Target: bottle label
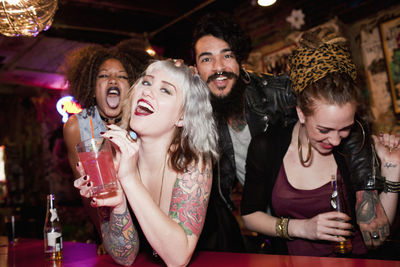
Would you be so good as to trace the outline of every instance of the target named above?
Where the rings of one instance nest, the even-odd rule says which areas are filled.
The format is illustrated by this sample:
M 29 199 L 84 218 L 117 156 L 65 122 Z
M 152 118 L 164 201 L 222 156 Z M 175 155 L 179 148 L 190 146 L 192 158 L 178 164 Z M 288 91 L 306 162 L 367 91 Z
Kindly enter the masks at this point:
M 58 245 L 58 247 L 62 248 L 62 245 L 61 246 L 60 243 L 62 244 L 62 236 L 61 233 L 53 232 L 49 233 L 47 233 L 48 246 L 55 247 Z

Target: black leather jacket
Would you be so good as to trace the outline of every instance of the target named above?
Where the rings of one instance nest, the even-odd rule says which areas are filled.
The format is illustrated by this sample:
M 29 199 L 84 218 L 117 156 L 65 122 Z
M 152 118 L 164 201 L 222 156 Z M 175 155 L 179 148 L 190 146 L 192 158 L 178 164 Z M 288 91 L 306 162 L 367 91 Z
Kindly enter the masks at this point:
M 245 114 L 250 133 L 252 137 L 266 131 L 269 123 L 283 123 L 287 125 L 290 121 L 297 120 L 295 110 L 296 100 L 290 89 L 290 81 L 287 75 L 276 77 L 263 74 L 254 74 L 250 73 L 250 81 L 246 86 L 244 91 L 246 104 L 245 105 Z M 234 210 L 234 206 L 230 196 L 231 192 L 237 181 L 235 159 L 233 146 L 227 123 L 224 118 L 217 118 L 219 137 L 220 158 L 218 164 L 214 169 L 213 190 L 218 190 L 218 193 L 230 210 Z
M 281 123 L 285 126 L 298 119 L 295 109 L 296 103 L 296 98 L 290 88 L 290 81 L 288 75 L 277 76 L 249 73 L 250 77 L 250 81 L 246 86 L 244 93 L 246 102 L 245 107 L 246 120 L 252 137 L 266 131 L 269 124 Z M 380 188 L 373 173 L 372 161 L 371 142 L 367 125 L 358 119 L 363 125 L 365 133 L 364 138 L 359 123 L 355 123 L 354 128 L 348 138 L 342 140 L 341 145 L 338 150 L 344 154 L 352 171 L 351 178 L 352 185 L 355 191 L 368 189 L 369 190 Z M 217 118 L 218 130 L 219 132 L 220 160 L 214 168 L 213 190 L 219 197 L 227 206 L 231 210 L 236 209 L 231 199 L 231 193 L 237 182 L 234 151 L 226 120 Z M 378 173 L 379 168 L 375 167 Z

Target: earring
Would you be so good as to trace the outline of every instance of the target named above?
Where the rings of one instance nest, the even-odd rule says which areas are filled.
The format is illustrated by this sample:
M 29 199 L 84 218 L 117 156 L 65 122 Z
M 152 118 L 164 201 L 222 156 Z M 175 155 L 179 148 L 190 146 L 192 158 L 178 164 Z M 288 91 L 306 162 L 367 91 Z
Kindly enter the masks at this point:
M 245 84 L 249 84 L 251 81 L 250 75 L 249 74 L 246 70 L 242 69 L 244 74 L 244 76 L 242 76 L 242 79 Z
M 363 148 L 365 144 L 366 140 L 366 134 L 364 128 L 362 124 L 359 120 L 355 119 L 356 124 L 360 127 L 362 137 L 362 141 L 360 146 L 359 146 L 355 152 L 349 153 L 344 153 L 338 150 L 337 152 L 341 155 L 346 157 L 349 156 L 358 154 Z
M 308 136 L 307 138 L 308 148 L 307 155 L 305 161 L 303 158 L 302 149 L 302 145 L 300 135 L 300 131 L 303 126 L 304 128 L 304 124 L 300 124 L 300 127 L 298 133 L 298 151 L 299 159 L 302 165 L 304 165 L 310 160 L 311 156 L 311 141 L 310 143 Z

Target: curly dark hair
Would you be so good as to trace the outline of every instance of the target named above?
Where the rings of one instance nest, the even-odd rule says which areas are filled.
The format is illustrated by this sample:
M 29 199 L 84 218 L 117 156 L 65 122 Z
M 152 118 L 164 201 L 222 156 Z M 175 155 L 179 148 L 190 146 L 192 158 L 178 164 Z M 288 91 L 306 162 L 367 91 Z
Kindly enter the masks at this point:
M 231 16 L 225 13 L 219 12 L 214 13 L 210 13 L 202 17 L 198 22 L 195 27 L 192 39 L 192 55 L 194 63 L 195 61 L 195 45 L 198 40 L 202 37 L 207 35 L 211 35 L 215 37 L 223 40 L 228 43 L 234 54 L 239 64 L 243 61 L 247 60 L 249 54 L 251 50 L 251 40 L 249 36 L 244 32 L 240 25 L 233 20 Z
M 72 95 L 80 104 L 84 108 L 88 108 L 90 113 L 90 108 L 96 105 L 96 101 L 94 97 L 96 84 L 96 80 L 99 70 L 101 64 L 108 59 L 116 59 L 120 61 L 128 74 L 129 84 L 133 84 L 143 71 L 144 71 L 152 57 L 145 52 L 143 43 L 135 40 L 124 40 L 114 47 L 108 48 L 95 44 L 85 46 L 74 50 L 66 56 L 65 62 L 62 69 L 69 84 L 69 90 Z

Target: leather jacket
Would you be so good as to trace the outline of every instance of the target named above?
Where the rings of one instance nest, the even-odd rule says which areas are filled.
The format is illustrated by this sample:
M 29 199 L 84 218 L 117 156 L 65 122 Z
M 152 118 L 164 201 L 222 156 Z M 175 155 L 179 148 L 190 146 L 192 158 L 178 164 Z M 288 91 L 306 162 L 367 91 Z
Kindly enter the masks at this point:
M 266 131 L 269 124 L 279 123 L 285 126 L 298 119 L 295 108 L 296 104 L 296 97 L 292 92 L 290 86 L 290 81 L 288 75 L 276 76 L 261 74 L 249 73 L 249 80 L 244 91 L 245 97 L 245 114 L 247 123 L 252 137 Z M 347 138 L 342 140 L 341 144 L 338 150 L 344 154 L 351 170 L 351 182 L 355 191 L 362 190 L 371 190 L 379 188 L 377 176 L 379 168 L 372 164 L 372 155 L 371 140 L 369 134 L 368 126 L 358 118 L 364 129 L 364 136 L 362 133 L 361 128 L 357 122 L 354 125 L 354 129 Z M 231 198 L 231 193 L 237 182 L 234 150 L 227 123 L 223 118 L 216 118 L 220 139 L 219 137 L 220 158 L 217 164 L 214 168 L 213 179 L 213 195 L 217 194 L 220 198 L 230 210 L 234 210 L 235 206 Z
M 288 75 L 277 76 L 249 73 L 249 80 L 244 91 L 245 97 L 245 115 L 249 130 L 252 137 L 266 131 L 269 123 L 282 123 L 287 126 L 289 123 L 297 120 L 297 115 L 295 110 L 296 100 L 290 88 L 290 81 Z M 230 195 L 238 180 L 236 176 L 236 171 L 235 158 L 233 146 L 227 123 L 224 118 L 216 118 L 218 127 L 219 139 L 220 159 L 214 169 L 213 180 L 213 191 L 217 191 L 220 197 L 230 210 L 236 209 L 235 208 Z

